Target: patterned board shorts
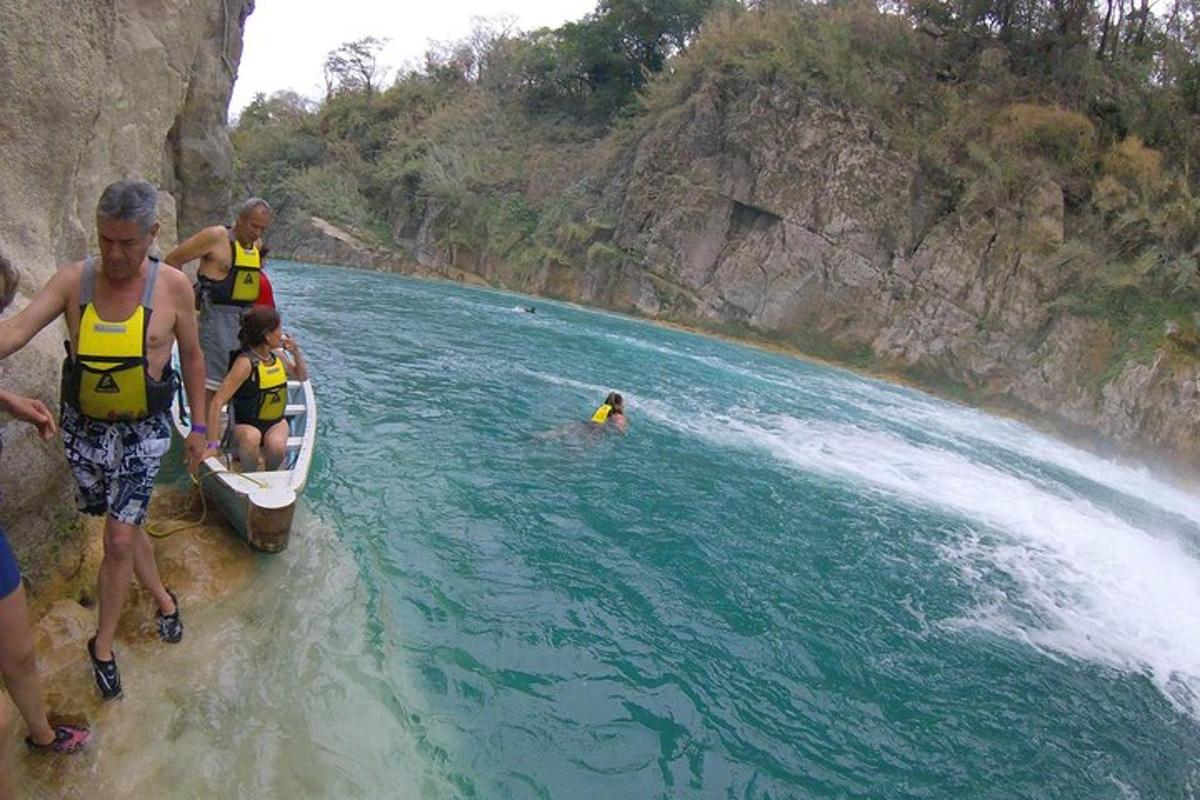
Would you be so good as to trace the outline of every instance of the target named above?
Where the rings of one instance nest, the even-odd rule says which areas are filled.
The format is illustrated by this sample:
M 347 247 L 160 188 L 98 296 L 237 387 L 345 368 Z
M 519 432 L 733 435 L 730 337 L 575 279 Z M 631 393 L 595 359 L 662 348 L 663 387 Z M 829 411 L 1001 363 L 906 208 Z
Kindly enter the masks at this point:
M 168 411 L 139 421 L 107 423 L 90 420 L 64 403 L 61 424 L 61 433 L 69 466 L 76 482 L 78 508 L 82 513 L 107 516 L 129 525 L 140 526 L 146 521 L 151 492 L 163 457 L 170 448 L 171 434 Z

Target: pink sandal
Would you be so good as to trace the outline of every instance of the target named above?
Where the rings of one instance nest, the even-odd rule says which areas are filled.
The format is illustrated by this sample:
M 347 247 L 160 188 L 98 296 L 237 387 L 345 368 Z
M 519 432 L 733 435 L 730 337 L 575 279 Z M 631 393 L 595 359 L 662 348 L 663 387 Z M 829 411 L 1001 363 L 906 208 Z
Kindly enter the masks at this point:
M 64 755 L 74 754 L 83 748 L 90 739 L 91 735 L 89 730 L 85 727 L 72 725 L 59 725 L 54 728 L 54 741 L 43 745 L 35 743 L 31 736 L 27 736 L 25 740 L 30 749 L 39 752 L 52 752 Z

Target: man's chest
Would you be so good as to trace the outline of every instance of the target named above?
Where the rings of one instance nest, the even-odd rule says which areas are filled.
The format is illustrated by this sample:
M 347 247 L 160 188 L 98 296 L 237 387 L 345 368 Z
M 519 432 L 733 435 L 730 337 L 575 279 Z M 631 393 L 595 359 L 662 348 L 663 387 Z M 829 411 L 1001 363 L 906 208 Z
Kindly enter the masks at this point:
M 232 262 L 229 248 L 217 246 L 202 257 L 199 269 L 200 274 L 213 279 L 222 279 L 227 276 L 231 268 Z
M 103 295 L 98 293 L 87 308 L 81 308 L 78 299 L 70 305 L 67 318 L 73 344 L 78 348 L 82 337 L 90 342 L 104 338 L 123 339 L 140 333 L 144 336 L 148 352 L 169 348 L 173 340 L 173 330 L 175 322 L 175 311 L 162 287 L 156 287 L 150 308 L 141 311 L 141 297 L 119 294 Z

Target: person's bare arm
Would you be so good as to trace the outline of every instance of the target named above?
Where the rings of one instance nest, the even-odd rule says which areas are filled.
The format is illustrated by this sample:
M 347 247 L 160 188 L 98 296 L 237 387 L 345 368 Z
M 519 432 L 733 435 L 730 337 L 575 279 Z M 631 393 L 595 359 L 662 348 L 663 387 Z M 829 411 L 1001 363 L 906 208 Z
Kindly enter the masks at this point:
M 204 452 L 206 411 L 204 403 L 205 393 L 205 370 L 204 357 L 199 343 L 197 319 L 193 311 L 194 303 L 194 293 L 189 281 L 181 272 L 168 272 L 163 274 L 168 284 L 175 313 L 174 335 L 179 349 L 181 373 L 185 394 L 191 414 L 193 428 L 185 440 L 185 454 L 189 469 L 194 469 L 203 458 Z
M 249 359 L 240 355 L 235 361 L 214 396 L 208 408 L 208 419 L 216 421 L 219 417 L 221 408 L 229 402 L 239 387 L 250 377 L 251 367 Z
M 298 343 L 292 336 L 285 334 L 282 343 L 282 349 L 287 356 L 282 359 L 287 375 L 302 382 L 308 380 L 308 367 L 303 353 Z
M 39 332 L 65 311 L 69 299 L 72 282 L 78 280 L 80 265 L 74 264 L 62 267 L 34 297 L 24 309 L 12 318 L 0 322 L 0 359 L 5 358 L 23 347 Z
M 28 422 L 36 427 L 43 439 L 49 439 L 58 431 L 53 416 L 47 407 L 39 400 L 0 390 L 0 410 L 8 413 L 17 419 Z
M 181 268 L 189 261 L 200 258 L 209 253 L 223 240 L 229 238 L 226 230 L 220 226 L 214 226 L 204 229 L 190 237 L 178 245 L 164 257 L 164 262 L 176 268 Z

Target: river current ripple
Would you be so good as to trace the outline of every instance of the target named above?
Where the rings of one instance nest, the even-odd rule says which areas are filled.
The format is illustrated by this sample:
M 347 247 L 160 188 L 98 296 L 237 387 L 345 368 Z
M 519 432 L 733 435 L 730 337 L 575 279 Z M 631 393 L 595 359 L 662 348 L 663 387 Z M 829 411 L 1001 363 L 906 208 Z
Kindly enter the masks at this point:
M 178 786 L 199 796 L 579 798 L 1193 798 L 1200 775 L 1200 500 L 1144 470 L 1101 459 L 1018 424 L 846 372 L 560 303 L 381 274 L 282 262 L 271 268 L 285 322 L 307 347 L 321 408 L 320 443 L 301 524 L 286 554 L 262 560 L 259 587 L 204 612 L 221 622 L 222 663 L 210 669 L 222 699 L 174 698 L 176 718 L 189 707 L 187 746 L 208 769 L 177 772 Z M 610 388 L 625 392 L 631 429 L 625 437 L 590 429 L 584 421 Z

